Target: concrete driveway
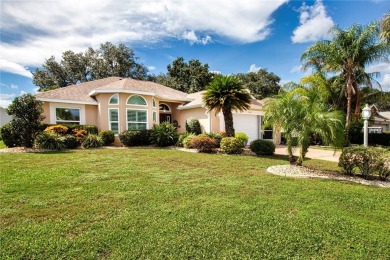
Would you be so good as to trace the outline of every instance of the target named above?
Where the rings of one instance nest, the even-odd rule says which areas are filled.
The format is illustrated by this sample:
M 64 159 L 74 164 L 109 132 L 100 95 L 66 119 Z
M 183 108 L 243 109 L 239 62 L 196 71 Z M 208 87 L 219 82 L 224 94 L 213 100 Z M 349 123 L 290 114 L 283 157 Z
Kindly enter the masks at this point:
M 309 147 L 308 151 L 305 157 L 306 158 L 316 159 L 329 161 L 338 162 L 341 152 L 338 151 L 336 152 L 332 150 L 327 150 L 315 147 L 316 148 Z M 278 145 L 275 150 L 275 154 L 283 155 L 287 155 L 287 147 L 283 145 Z M 294 155 L 298 156 L 299 154 L 299 148 L 295 148 L 294 151 Z

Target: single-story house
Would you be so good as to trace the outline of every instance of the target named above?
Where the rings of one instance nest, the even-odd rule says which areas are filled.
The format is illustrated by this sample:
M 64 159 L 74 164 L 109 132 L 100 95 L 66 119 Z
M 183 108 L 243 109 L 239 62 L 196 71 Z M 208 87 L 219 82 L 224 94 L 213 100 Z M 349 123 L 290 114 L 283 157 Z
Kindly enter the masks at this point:
M 6 124 L 12 120 L 12 117 L 6 113 L 6 109 L 2 107 L 0 107 L 0 127 L 4 126 Z
M 371 105 L 370 107 L 371 111 L 371 116 L 372 122 L 369 127 L 373 127 L 382 128 L 382 131 L 390 131 L 390 112 L 385 112 L 387 111 L 382 112 L 381 113 L 375 105 Z
M 224 131 L 224 122 L 222 114 L 217 114 L 213 111 L 209 112 L 204 108 L 202 100 L 202 92 L 188 94 L 153 82 L 136 80 L 128 78 L 113 77 L 92 81 L 35 94 L 36 99 L 43 102 L 44 114 L 45 118 L 43 123 L 52 124 L 71 123 L 96 125 L 100 131 L 105 130 L 112 130 L 117 135 L 125 130 L 150 129 L 153 125 L 165 121 L 171 122 L 177 126 L 179 132 L 186 132 L 185 123 L 188 118 L 197 118 L 204 133 Z M 271 139 L 277 144 L 281 136 L 274 134 L 272 129 L 265 130 L 262 125 L 264 113 L 262 109 L 263 101 L 253 98 L 250 109 L 243 112 L 233 111 L 234 129 L 238 132 L 245 132 L 249 137 L 249 142 L 258 139 Z

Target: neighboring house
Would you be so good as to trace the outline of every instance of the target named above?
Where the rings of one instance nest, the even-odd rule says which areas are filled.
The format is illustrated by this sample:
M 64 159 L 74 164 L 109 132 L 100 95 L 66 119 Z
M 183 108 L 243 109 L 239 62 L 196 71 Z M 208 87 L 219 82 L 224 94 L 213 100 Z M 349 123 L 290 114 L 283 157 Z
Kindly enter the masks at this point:
M 149 129 L 155 124 L 165 121 L 171 122 L 177 126 L 179 132 L 186 132 L 185 123 L 187 119 L 192 117 L 199 120 L 202 128 L 202 132 L 216 132 L 224 130 L 223 116 L 212 111 L 209 114 L 202 104 L 202 92 L 189 94 L 152 82 L 135 80 L 130 78 L 110 77 L 103 79 L 92 81 L 35 94 L 36 98 L 43 102 L 45 120 L 42 122 L 50 124 L 72 123 L 97 125 L 99 131 L 106 130 L 113 130 L 116 135 L 126 130 Z M 262 102 L 253 98 L 250 110 L 243 112 L 233 112 L 234 126 L 236 132 L 245 132 L 249 137 L 249 141 L 257 139 L 270 139 L 278 143 L 280 139 L 279 135 L 274 135 L 272 129 L 263 130 L 262 124 L 264 112 L 262 108 Z
M 12 120 L 12 117 L 6 113 L 6 112 L 5 108 L 1 107 L 0 108 L 0 127 L 4 126 L 6 124 Z
M 379 127 L 383 129 L 383 131 L 390 131 L 390 112 L 379 112 L 378 108 L 374 105 L 372 105 L 370 106 L 371 110 L 371 118 L 373 121 L 370 125 L 370 127 Z

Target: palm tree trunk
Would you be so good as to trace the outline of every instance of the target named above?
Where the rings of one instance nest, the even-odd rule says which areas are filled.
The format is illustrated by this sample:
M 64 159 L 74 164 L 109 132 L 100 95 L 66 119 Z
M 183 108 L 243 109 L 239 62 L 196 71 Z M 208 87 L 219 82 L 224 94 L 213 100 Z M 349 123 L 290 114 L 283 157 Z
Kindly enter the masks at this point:
M 352 88 L 353 88 L 351 75 L 348 75 L 347 86 L 347 111 L 346 120 L 345 131 L 347 136 L 348 136 L 348 132 L 350 127 L 351 119 L 351 115 L 352 115 L 351 111 L 352 103 Z
M 233 125 L 233 118 L 232 111 L 229 109 L 223 108 L 222 111 L 224 116 L 225 126 L 226 135 L 229 137 L 234 137 L 235 135 L 235 131 Z
M 355 120 L 358 120 L 360 116 L 361 109 L 360 108 L 360 94 L 359 89 L 356 85 L 354 88 L 355 89 L 356 97 L 356 103 L 355 110 L 354 114 Z
M 288 134 L 286 137 L 286 142 L 287 146 L 288 156 L 290 164 L 295 164 L 296 160 L 296 158 L 293 154 L 292 142 L 292 138 L 291 135 Z

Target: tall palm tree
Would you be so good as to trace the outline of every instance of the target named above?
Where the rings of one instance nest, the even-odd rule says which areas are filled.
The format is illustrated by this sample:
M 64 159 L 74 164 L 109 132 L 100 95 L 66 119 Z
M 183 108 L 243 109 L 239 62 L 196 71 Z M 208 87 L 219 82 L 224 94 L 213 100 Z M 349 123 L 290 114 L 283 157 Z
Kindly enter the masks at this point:
M 382 21 L 381 24 L 381 31 L 380 35 L 382 39 L 388 42 L 390 42 L 390 10 L 385 16 Z
M 304 70 L 311 66 L 315 69 L 319 67 L 325 72 L 335 73 L 342 77 L 346 85 L 347 110 L 345 130 L 347 133 L 351 122 L 352 110 L 352 103 L 353 97 L 359 99 L 359 78 L 367 66 L 375 62 L 387 60 L 387 55 L 390 51 L 390 47 L 388 43 L 379 41 L 379 23 L 374 23 L 367 26 L 353 25 L 345 31 L 336 26 L 331 30 L 333 38 L 331 41 L 327 40 L 318 42 L 305 51 L 302 55 L 301 59 L 303 62 Z
M 273 99 L 268 100 L 265 106 L 265 119 L 268 124 L 273 124 L 277 129 L 281 129 L 285 132 L 290 163 L 294 161 L 292 146 L 292 138 L 297 136 L 300 149 L 300 154 L 295 164 L 302 165 L 304 159 L 310 144 L 310 137 L 314 134 L 319 135 L 325 143 L 333 146 L 340 147 L 344 144 L 344 138 L 343 115 L 341 111 L 331 110 L 328 106 L 325 101 L 326 96 L 324 96 L 318 87 L 313 87 L 307 88 L 299 87 L 289 92 L 283 93 Z
M 214 79 L 206 88 L 206 90 L 203 94 L 203 101 L 208 111 L 215 110 L 215 113 L 222 111 L 224 117 L 225 125 L 225 129 L 227 136 L 234 137 L 235 133 L 233 123 L 233 119 L 232 110 L 236 110 L 243 111 L 249 109 L 252 98 L 247 89 L 244 88 L 243 84 L 240 80 L 233 76 L 229 76 L 218 75 Z

